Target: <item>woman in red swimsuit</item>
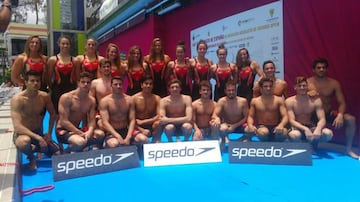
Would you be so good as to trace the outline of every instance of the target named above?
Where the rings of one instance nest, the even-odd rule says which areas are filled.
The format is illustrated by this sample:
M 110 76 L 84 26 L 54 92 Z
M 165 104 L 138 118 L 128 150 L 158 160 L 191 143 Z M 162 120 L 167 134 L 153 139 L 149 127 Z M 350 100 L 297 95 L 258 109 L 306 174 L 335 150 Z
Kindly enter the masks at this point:
M 236 69 L 235 64 L 227 62 L 226 57 L 227 59 L 227 50 L 223 44 L 221 44 L 216 51 L 218 59 L 218 63 L 213 65 L 212 67 L 212 71 L 216 81 L 216 83 L 214 95 L 214 100 L 217 101 L 222 97 L 225 96 L 225 90 L 224 92 L 225 85 L 229 80 L 233 80 L 236 78 L 235 71 Z
M 60 36 L 58 40 L 58 45 L 60 49 L 60 52 L 54 56 L 50 57 L 47 64 L 49 73 L 48 81 L 52 81 L 48 84 L 51 88 L 51 97 L 55 108 L 58 113 L 58 103 L 61 95 L 65 93 L 75 89 L 77 85 L 78 76 L 80 72 L 80 67 L 79 69 L 80 64 L 79 60 L 75 57 L 71 56 L 70 49 L 71 51 L 71 38 L 68 36 Z
M 148 63 L 150 69 L 154 80 L 154 84 L 153 93 L 159 95 L 160 97 L 164 97 L 167 95 L 166 82 L 166 81 L 170 79 L 166 77 L 170 74 L 166 67 L 168 62 L 171 60 L 169 56 L 164 53 L 163 47 L 160 38 L 156 38 L 154 39 L 153 39 L 149 55 L 145 56 L 144 59 L 145 62 Z
M 185 57 L 185 46 L 183 41 L 181 41 L 177 44 L 176 49 L 176 55 L 177 59 L 174 60 L 169 62 L 167 67 L 172 74 L 171 74 L 170 78 L 173 79 L 173 78 L 178 79 L 181 83 L 181 92 L 182 94 L 191 96 L 191 90 L 193 81 L 192 78 L 191 72 L 193 68 L 194 67 L 190 66 L 191 63 L 187 57 Z
M 82 55 L 78 55 L 77 58 L 80 62 L 81 66 L 80 65 L 81 71 L 80 69 L 81 72 L 86 71 L 92 74 L 92 79 L 96 79 L 96 78 L 100 77 L 100 73 L 99 69 L 100 65 L 100 61 L 105 57 L 98 55 L 97 50 L 97 42 L 95 39 L 91 38 L 90 38 L 86 40 L 85 53 Z
M 260 77 L 264 76 L 264 72 L 260 69 L 259 64 L 255 61 L 251 61 L 250 58 L 248 51 L 246 48 L 242 48 L 240 49 L 239 49 L 236 56 L 237 80 L 238 82 L 237 95 L 246 98 L 248 102 L 249 105 L 253 95 L 253 92 L 254 82 L 256 74 L 260 76 Z
M 139 46 L 132 46 L 129 51 L 128 53 L 127 62 L 123 64 L 126 66 L 124 67 L 127 71 L 128 72 L 129 84 L 127 91 L 128 96 L 129 95 L 133 95 L 141 91 L 141 83 L 142 77 L 143 79 L 146 74 L 150 75 L 150 73 L 149 69 L 147 65 L 148 64 L 143 61 L 143 57 L 141 49 Z
M 205 40 L 200 40 L 197 44 L 197 55 L 192 61 L 192 66 L 194 66 L 194 73 L 193 71 L 194 77 L 194 81 L 192 91 L 192 99 L 195 100 L 199 98 L 200 98 L 199 91 L 199 83 L 204 80 L 209 81 L 212 75 L 211 74 L 211 66 L 213 65 L 213 61 L 210 59 L 208 59 L 204 56 L 206 55 L 208 46 Z
M 123 92 L 126 92 L 128 87 L 128 80 L 126 70 L 122 64 L 122 62 L 120 56 L 120 51 L 119 47 L 115 44 L 111 43 L 109 43 L 107 48 L 106 51 L 106 58 L 110 60 L 111 64 L 111 75 L 114 76 L 120 76 L 124 77 L 123 80 Z
M 12 82 L 13 82 L 20 86 L 24 86 L 24 77 L 25 73 L 31 70 L 38 72 L 42 75 L 41 86 L 40 90 L 47 91 L 46 72 L 47 69 L 46 66 L 47 57 L 41 53 L 43 47 L 41 39 L 37 36 L 30 36 L 27 40 L 25 44 L 24 52 L 22 54 L 18 55 L 14 62 L 12 66 L 11 77 Z

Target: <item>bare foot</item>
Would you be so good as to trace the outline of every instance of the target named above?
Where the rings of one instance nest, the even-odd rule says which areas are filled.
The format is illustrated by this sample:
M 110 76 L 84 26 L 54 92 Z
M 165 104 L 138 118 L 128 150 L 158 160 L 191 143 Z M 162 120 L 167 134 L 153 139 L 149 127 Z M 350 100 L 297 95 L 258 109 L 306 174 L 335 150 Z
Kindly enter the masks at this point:
M 42 153 L 41 152 L 37 152 L 37 159 L 43 159 L 44 157 Z
M 230 141 L 228 137 L 229 136 L 225 136 L 225 144 L 228 144 Z
M 31 156 L 33 157 L 28 157 L 29 161 L 28 169 L 29 168 L 31 170 L 37 170 L 37 165 L 35 157 Z
M 352 151 L 353 150 L 348 150 L 347 153 L 350 157 L 357 159 L 359 159 L 359 155 Z
M 251 139 L 247 138 L 249 137 L 243 136 L 239 138 L 238 141 L 241 142 L 251 142 Z

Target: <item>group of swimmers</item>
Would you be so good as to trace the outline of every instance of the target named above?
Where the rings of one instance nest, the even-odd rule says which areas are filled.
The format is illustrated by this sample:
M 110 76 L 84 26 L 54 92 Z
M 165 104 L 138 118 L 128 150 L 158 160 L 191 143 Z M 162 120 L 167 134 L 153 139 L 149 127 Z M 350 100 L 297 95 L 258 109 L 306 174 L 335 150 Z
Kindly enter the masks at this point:
M 329 141 L 332 137 L 332 131 L 326 128 L 326 123 L 330 123 L 336 128 L 346 126 L 346 143 L 347 153 L 354 158 L 359 157 L 352 149 L 352 143 L 355 132 L 355 116 L 345 113 L 346 105 L 339 83 L 326 75 L 328 66 L 327 60 L 323 58 L 315 59 L 313 66 L 314 76 L 310 78 L 298 77 L 295 83 L 296 95 L 289 97 L 286 82 L 275 77 L 275 64 L 271 61 L 265 61 L 262 70 L 257 62 L 250 60 L 248 51 L 244 48 L 238 50 L 235 64 L 226 61 L 227 50 L 222 44 L 217 51 L 218 62 L 214 64 L 211 60 L 206 58 L 207 44 L 202 39 L 197 45 L 197 56 L 193 58 L 186 57 L 184 43 L 179 43 L 176 47 L 176 59 L 172 60 L 164 53 L 160 38 L 154 38 L 149 54 L 143 57 L 140 46 L 131 46 L 125 62 L 120 60 L 119 48 L 114 44 L 109 44 L 104 58 L 97 54 L 95 38 L 86 40 L 85 54 L 74 57 L 70 55 L 71 39 L 66 36 L 61 36 L 58 41 L 60 52 L 48 59 L 41 53 L 42 45 L 39 37 L 31 36 L 27 41 L 24 53 L 18 56 L 12 67 L 12 81 L 25 87 L 23 91 L 11 99 L 11 110 L 15 133 L 14 142 L 18 149 L 27 155 L 30 161 L 30 168 L 36 169 L 36 159 L 33 152 L 47 152 L 52 144 L 51 135 L 54 123 L 57 137 L 62 152 L 74 153 L 92 149 L 110 148 L 132 144 L 141 145 L 148 142 L 151 136 L 153 142 L 160 142 L 163 131 L 169 142 L 173 141 L 173 136 L 178 142 L 180 134 L 186 140 L 218 139 L 223 147 L 229 141 L 228 133 L 242 132 L 241 142 L 252 141 L 252 137 L 256 135 L 261 141 L 309 141 L 316 151 L 318 142 Z M 50 115 L 48 132 L 43 136 L 43 119 L 46 110 Z M 340 105 L 336 113 L 331 111 L 331 100 L 334 95 Z M 215 78 L 214 101 L 212 97 L 212 87 L 209 80 Z M 260 78 L 258 82 L 254 81 L 257 74 Z M 67 148 L 63 150 L 62 144 L 68 144 Z

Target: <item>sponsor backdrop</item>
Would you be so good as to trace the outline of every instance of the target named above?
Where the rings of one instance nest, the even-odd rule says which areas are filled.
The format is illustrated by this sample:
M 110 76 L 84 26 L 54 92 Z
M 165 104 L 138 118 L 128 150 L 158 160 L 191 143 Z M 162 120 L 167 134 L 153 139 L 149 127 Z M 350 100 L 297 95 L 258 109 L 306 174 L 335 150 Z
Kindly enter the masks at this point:
M 169 143 L 149 144 L 144 145 L 144 167 L 153 166 L 175 165 L 182 164 L 207 163 L 214 162 L 222 162 L 221 154 L 218 141 L 214 140 L 210 141 L 180 142 Z
M 111 149 L 104 149 L 100 150 L 77 153 L 71 154 L 66 154 L 52 157 L 52 161 L 53 175 L 55 181 L 85 176 L 114 171 L 132 168 L 140 166 L 139 159 L 136 146 L 128 146 L 124 147 L 120 147 Z
M 216 55 L 216 51 L 219 45 L 223 43 L 228 50 L 228 61 L 235 63 L 236 58 L 236 54 L 239 48 L 247 48 L 249 51 L 251 59 L 260 62 L 267 60 L 273 60 L 277 68 L 277 77 L 284 78 L 283 42 L 283 19 L 282 2 L 278 1 L 237 14 L 208 24 L 192 30 L 190 34 L 191 46 L 191 53 L 192 57 L 197 56 L 196 45 L 199 40 L 205 40 L 208 44 L 208 52 L 207 57 L 212 59 L 216 63 L 218 60 Z
M 229 163 L 245 163 L 268 164 L 275 164 L 298 165 L 312 165 L 312 161 L 310 145 L 307 143 L 266 142 L 245 142 L 247 143 L 239 142 L 229 142 Z

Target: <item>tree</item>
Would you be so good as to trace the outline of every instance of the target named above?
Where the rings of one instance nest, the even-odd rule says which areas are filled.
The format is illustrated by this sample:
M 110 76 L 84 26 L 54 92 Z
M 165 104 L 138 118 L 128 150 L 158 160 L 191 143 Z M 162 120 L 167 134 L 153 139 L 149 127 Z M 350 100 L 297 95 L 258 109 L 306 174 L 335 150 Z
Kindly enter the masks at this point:
M 13 20 L 14 21 L 20 23 L 26 23 L 27 19 L 29 16 L 28 12 L 31 11 L 31 12 L 35 12 L 35 24 L 39 24 L 40 19 L 39 18 L 39 13 L 45 13 L 44 17 L 45 15 L 46 17 L 46 10 L 47 6 L 46 4 L 46 0 L 21 0 L 23 1 L 19 1 L 19 3 L 18 7 L 14 9 Z M 46 19 L 43 19 L 43 21 L 46 21 Z
M 102 4 L 103 0 L 86 0 L 86 6 L 87 8 L 91 7 L 95 7 L 96 8 Z

